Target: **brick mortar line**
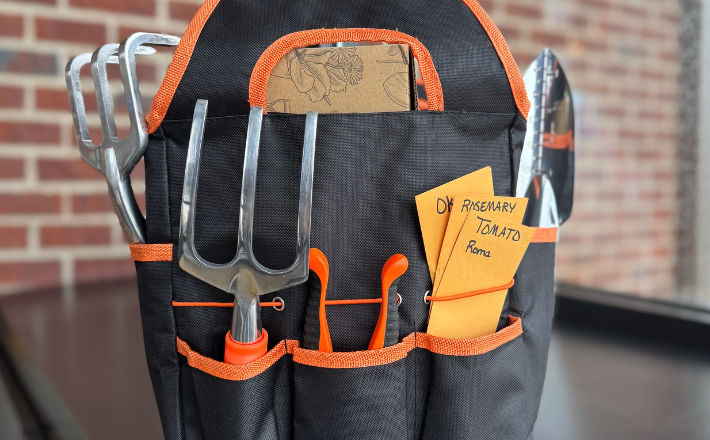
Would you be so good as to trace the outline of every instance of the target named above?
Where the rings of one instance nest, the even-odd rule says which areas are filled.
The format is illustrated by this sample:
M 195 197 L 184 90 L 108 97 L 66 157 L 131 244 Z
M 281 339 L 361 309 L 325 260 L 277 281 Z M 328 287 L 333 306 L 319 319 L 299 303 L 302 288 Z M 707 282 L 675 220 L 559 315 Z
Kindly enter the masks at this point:
M 110 259 L 120 260 L 130 258 L 130 251 L 127 245 L 119 246 L 114 245 L 110 246 L 92 246 L 47 247 L 31 252 L 12 251 L 0 250 L 0 263 L 9 263 L 44 262 L 61 260 L 64 256 L 69 256 L 74 260 L 103 260 Z

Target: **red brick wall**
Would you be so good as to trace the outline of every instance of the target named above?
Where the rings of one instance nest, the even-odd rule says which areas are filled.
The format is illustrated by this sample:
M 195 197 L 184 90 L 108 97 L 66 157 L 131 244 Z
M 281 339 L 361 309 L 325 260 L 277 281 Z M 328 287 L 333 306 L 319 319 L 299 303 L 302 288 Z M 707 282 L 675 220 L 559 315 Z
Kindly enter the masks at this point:
M 54 286 L 135 277 L 135 271 L 108 196 L 103 178 L 79 158 L 63 75 L 65 63 L 73 56 L 94 50 L 105 43 L 118 42 L 137 30 L 161 32 L 181 35 L 202 0 L 0 0 L 0 294 Z M 163 51 L 150 57 L 140 57 L 139 76 L 147 108 L 170 61 L 171 54 Z M 100 128 L 90 76 L 87 69 L 84 90 L 95 142 L 101 142 Z M 110 71 L 115 93 L 119 128 L 123 133 L 128 128 L 125 100 L 119 98 L 121 88 L 117 68 Z M 141 203 L 144 198 L 142 162 L 133 173 L 134 189 Z
M 679 105 L 679 2 L 671 0 L 488 0 L 485 5 L 494 22 L 498 24 L 523 72 L 545 45 L 551 47 L 561 61 L 575 93 L 577 118 L 575 206 L 572 217 L 562 228 L 558 254 L 557 277 L 561 280 L 607 290 L 668 299 L 675 294 L 675 258 L 677 230 L 678 150 L 677 130 Z
M 545 45 L 551 46 L 563 63 L 576 94 L 578 114 L 576 203 L 573 215 L 561 232 L 557 273 L 560 279 L 598 288 L 661 297 L 674 292 L 677 176 L 678 52 L 678 2 L 671 0 L 482 0 L 483 4 L 506 38 L 523 72 Z M 63 77 L 63 67 L 71 56 L 92 50 L 105 42 L 118 42 L 136 30 L 167 32 L 180 36 L 201 1 L 197 0 L 0 0 L 0 225 L 0 293 L 42 287 L 133 277 L 134 270 L 100 176 L 78 159 Z M 141 89 L 149 103 L 171 58 L 163 52 L 141 60 Z M 90 93 L 85 96 L 94 130 L 99 129 L 94 98 Z M 144 193 L 141 166 L 134 173 L 134 188 L 140 199 Z M 125 130 L 126 119 L 119 119 L 119 125 Z M 85 83 L 85 90 L 91 90 L 90 80 Z M 126 106 L 119 100 L 117 111 Z

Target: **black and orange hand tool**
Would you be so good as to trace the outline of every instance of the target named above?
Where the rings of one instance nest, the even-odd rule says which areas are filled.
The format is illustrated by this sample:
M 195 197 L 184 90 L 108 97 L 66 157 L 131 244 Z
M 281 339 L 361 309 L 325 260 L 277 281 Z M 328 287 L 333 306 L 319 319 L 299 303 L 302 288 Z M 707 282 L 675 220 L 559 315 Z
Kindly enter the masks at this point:
M 326 295 L 329 273 L 329 266 L 325 255 L 319 249 L 313 248 L 310 251 L 309 262 L 311 290 L 306 313 L 304 328 L 304 348 L 326 352 L 333 352 L 326 315 Z M 400 254 L 395 254 L 384 265 L 381 276 L 382 284 L 382 299 L 380 315 L 368 349 L 372 350 L 394 345 L 398 342 L 399 334 L 399 320 L 397 296 L 397 285 L 401 276 L 406 272 L 408 265 L 406 257 Z
M 328 262 L 323 252 L 315 248 L 310 249 L 309 263 L 311 286 L 311 292 L 307 308 L 304 327 L 304 348 L 312 350 L 317 350 L 325 352 L 333 352 L 326 316 L 325 302 L 329 273 L 329 267 Z
M 381 276 L 382 288 L 382 300 L 379 318 L 376 327 L 369 345 L 369 350 L 373 350 L 394 345 L 398 342 L 399 334 L 399 317 L 397 299 L 398 294 L 397 287 L 401 276 L 408 270 L 408 260 L 404 255 L 396 254 L 389 258 L 383 267 Z

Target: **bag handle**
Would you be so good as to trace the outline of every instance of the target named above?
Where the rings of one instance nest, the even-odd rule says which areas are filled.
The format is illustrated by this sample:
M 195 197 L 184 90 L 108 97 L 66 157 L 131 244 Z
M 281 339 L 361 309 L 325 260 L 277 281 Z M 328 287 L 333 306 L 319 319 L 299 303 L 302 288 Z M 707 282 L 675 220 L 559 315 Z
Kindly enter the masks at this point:
M 360 28 L 351 28 L 347 29 L 321 29 L 301 31 L 285 35 L 274 42 L 264 51 L 255 64 L 250 80 L 249 89 L 249 101 L 251 106 L 261 106 L 266 114 L 266 90 L 269 77 L 273 69 L 283 56 L 294 49 L 321 44 L 331 44 L 339 42 L 384 42 L 390 44 L 407 44 L 418 63 L 425 89 L 430 110 L 443 111 L 444 107 L 443 95 L 439 77 L 430 54 L 424 45 L 412 36 L 394 30 Z

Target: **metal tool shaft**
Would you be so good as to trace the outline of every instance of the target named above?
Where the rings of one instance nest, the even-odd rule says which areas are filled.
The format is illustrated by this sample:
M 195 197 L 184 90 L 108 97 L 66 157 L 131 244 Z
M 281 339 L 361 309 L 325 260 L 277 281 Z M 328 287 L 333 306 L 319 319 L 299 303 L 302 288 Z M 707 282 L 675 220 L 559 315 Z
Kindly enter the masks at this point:
M 213 264 L 200 257 L 195 248 L 194 233 L 198 176 L 208 103 L 201 99 L 196 104 L 186 163 L 181 216 L 178 254 L 180 267 L 197 278 L 234 295 L 235 299 L 231 335 L 235 342 L 250 343 L 258 339 L 262 333 L 259 296 L 305 282 L 308 276 L 313 175 L 317 113 L 311 111 L 307 115 L 302 158 L 296 253 L 296 259 L 288 269 L 276 270 L 266 268 L 257 261 L 253 253 L 253 222 L 260 138 L 263 115 L 263 108 L 253 106 L 249 117 L 243 169 L 236 257 L 228 264 Z

